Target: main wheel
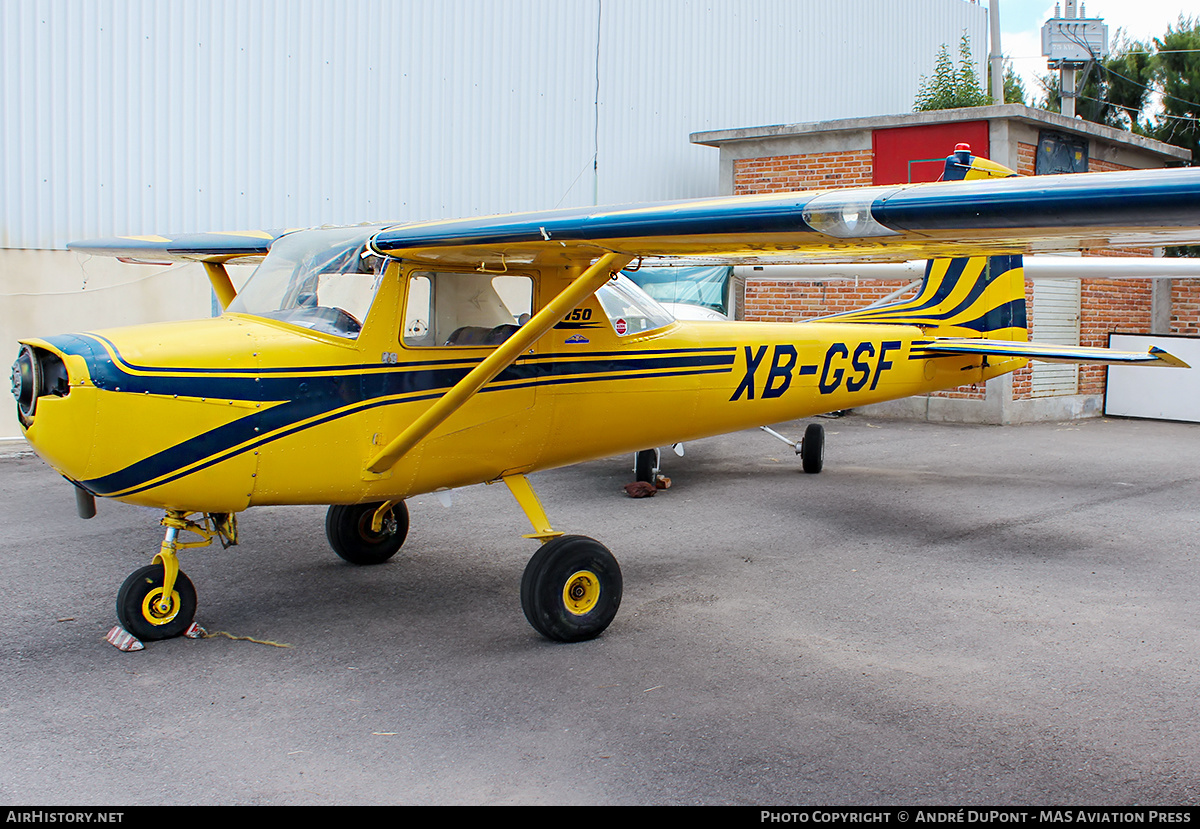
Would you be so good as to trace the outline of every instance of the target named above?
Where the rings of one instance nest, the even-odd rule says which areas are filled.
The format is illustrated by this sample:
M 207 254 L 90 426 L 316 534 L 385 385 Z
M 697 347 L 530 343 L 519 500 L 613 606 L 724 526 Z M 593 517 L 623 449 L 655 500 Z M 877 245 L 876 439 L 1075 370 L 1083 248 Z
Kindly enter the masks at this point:
M 185 632 L 193 621 L 197 606 L 197 597 L 195 589 L 189 578 L 181 571 L 177 575 L 167 610 L 162 610 L 158 605 L 163 594 L 164 572 L 162 564 L 157 563 L 135 570 L 125 581 L 118 592 L 116 607 L 118 619 L 124 629 L 140 640 L 149 641 L 161 640 L 178 636 Z
M 329 508 L 326 519 L 326 535 L 332 549 L 345 561 L 358 565 L 371 565 L 380 564 L 391 558 L 402 546 L 406 538 L 409 526 L 409 514 L 404 502 L 397 503 L 385 514 L 381 533 L 373 532 L 371 526 L 374 514 L 381 507 L 383 502 L 366 504 L 346 505 L 334 505 Z
M 611 623 L 620 605 L 623 585 L 621 572 L 616 560 L 608 549 L 593 539 L 582 536 L 562 536 L 544 544 L 530 560 L 524 572 L 521 588 L 521 602 L 524 613 L 531 626 L 548 639 L 566 642 L 582 641 L 596 637 Z
M 819 424 L 809 424 L 806 429 L 801 445 L 801 454 L 802 468 L 805 473 L 815 474 L 821 472 L 823 466 L 824 444 L 825 440 L 823 426 Z
M 658 449 L 648 449 L 637 452 L 635 456 L 635 481 L 654 484 L 656 469 L 659 463 Z

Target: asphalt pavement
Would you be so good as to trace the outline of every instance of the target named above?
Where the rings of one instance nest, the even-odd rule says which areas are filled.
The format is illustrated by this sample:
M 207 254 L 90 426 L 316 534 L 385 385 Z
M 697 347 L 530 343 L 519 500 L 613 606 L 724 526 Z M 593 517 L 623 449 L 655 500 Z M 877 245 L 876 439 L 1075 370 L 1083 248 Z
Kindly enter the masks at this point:
M 255 508 L 240 516 L 241 545 L 184 552 L 181 562 L 200 593 L 198 619 L 214 637 L 151 643 L 141 652 L 122 653 L 105 642 L 120 582 L 154 555 L 162 536 L 156 511 L 101 501 L 96 519 L 78 520 L 70 487 L 34 456 L 0 450 L 0 801 L 38 805 L 337 804 L 1156 805 L 1200 805 L 1200 425 L 1112 419 L 1007 427 L 918 424 L 853 416 L 827 420 L 826 470 L 806 476 L 790 448 L 758 430 L 690 443 L 683 458 L 663 452 L 673 487 L 645 500 L 625 496 L 633 458 L 613 458 L 531 476 L 556 529 L 595 537 L 615 552 L 624 572 L 624 602 L 611 628 L 594 641 L 570 645 L 545 642 L 527 625 L 518 603 L 521 573 L 536 543 L 505 486 L 477 486 L 455 492 L 449 509 L 431 495 L 410 500 L 412 528 L 402 552 L 384 566 L 355 568 L 327 548 L 321 507 Z M 803 422 L 777 428 L 799 438 Z

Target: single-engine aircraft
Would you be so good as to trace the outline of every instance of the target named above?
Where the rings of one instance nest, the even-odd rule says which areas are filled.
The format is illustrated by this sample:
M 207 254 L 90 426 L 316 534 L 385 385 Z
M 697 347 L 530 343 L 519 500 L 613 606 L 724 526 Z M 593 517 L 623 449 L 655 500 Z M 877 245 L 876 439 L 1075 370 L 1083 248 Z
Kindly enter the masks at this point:
M 1022 254 L 1054 250 L 1200 242 L 1200 169 L 1021 177 L 960 147 L 948 159 L 943 182 L 720 198 L 431 222 L 273 232 L 134 237 L 72 243 L 70 249 L 143 261 L 202 261 L 225 313 L 216 318 L 22 340 L 11 381 L 24 434 L 37 453 L 75 486 L 81 516 L 94 514 L 96 496 L 164 509 L 165 538 L 150 564 L 134 571 L 117 592 L 117 618 L 129 633 L 145 641 L 181 635 L 194 619 L 197 592 L 178 564 L 180 549 L 237 540 L 236 514 L 255 505 L 327 504 L 326 535 L 334 551 L 351 564 L 380 564 L 398 552 L 407 534 L 409 496 L 483 482 L 505 482 L 528 519 L 539 547 L 523 573 L 520 602 L 531 626 L 550 640 L 573 641 L 595 637 L 611 623 L 622 598 L 622 576 L 616 559 L 599 541 L 554 529 L 526 477 L 530 472 L 990 379 L 1034 360 L 1183 365 L 1158 347 L 1142 353 L 1028 343 Z M 643 256 L 749 263 L 931 258 L 916 298 L 805 323 L 679 322 L 617 274 Z M 243 288 L 235 292 L 226 263 L 262 260 Z M 622 416 L 630 410 L 654 410 L 652 419 Z

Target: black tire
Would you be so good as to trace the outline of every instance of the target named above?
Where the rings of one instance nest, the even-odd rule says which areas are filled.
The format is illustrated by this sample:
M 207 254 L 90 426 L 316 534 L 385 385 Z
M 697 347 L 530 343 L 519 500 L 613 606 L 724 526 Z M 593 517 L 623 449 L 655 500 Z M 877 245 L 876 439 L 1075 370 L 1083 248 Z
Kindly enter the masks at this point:
M 564 642 L 575 642 L 594 638 L 606 629 L 616 615 L 622 597 L 623 581 L 618 563 L 609 550 L 594 539 L 582 536 L 562 536 L 544 544 L 530 560 L 524 572 L 521 588 L 521 602 L 526 618 L 534 629 L 548 639 Z M 568 591 L 575 594 L 572 600 Z
M 347 505 L 332 505 L 327 512 L 325 529 L 328 541 L 335 553 L 344 560 L 355 565 L 376 565 L 386 562 L 400 549 L 406 538 L 409 527 L 409 515 L 405 502 L 396 503 L 385 518 L 383 532 L 373 533 L 371 527 L 372 518 L 383 502 L 365 504 Z
M 161 595 L 164 579 L 164 567 L 157 563 L 136 570 L 127 578 L 119 590 L 116 602 L 117 617 L 122 627 L 139 640 L 154 641 L 175 637 L 184 633 L 193 622 L 197 606 L 197 595 L 192 583 L 183 571 L 178 573 L 172 593 L 172 606 L 166 614 L 160 613 L 155 606 L 154 600 Z
M 802 468 L 805 473 L 814 474 L 820 473 L 823 467 L 824 449 L 825 440 L 823 426 L 819 424 L 810 424 L 806 428 L 801 445 L 801 452 Z
M 635 477 L 636 481 L 655 484 L 655 475 L 658 464 L 658 449 L 648 449 L 637 452 L 635 456 Z

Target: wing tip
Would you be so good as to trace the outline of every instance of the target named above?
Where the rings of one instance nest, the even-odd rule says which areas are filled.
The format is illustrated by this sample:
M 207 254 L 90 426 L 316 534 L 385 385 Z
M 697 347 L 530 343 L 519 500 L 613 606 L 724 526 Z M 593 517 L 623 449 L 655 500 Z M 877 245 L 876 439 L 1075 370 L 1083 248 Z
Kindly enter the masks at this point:
M 1190 364 L 1157 346 L 1150 346 L 1148 353 L 1167 366 L 1182 368 L 1191 368 Z

